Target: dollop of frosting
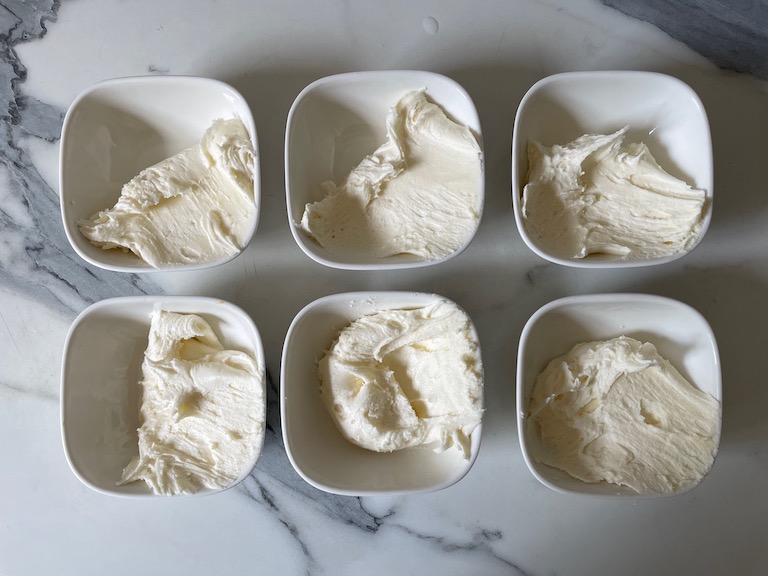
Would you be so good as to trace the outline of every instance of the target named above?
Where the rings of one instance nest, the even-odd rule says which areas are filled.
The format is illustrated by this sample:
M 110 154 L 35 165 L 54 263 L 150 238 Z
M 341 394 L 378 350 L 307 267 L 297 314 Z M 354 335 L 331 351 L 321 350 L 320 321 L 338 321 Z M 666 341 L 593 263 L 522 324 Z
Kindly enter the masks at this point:
M 593 255 L 608 255 L 626 260 L 659 258 L 685 251 L 697 241 L 700 235 L 705 208 L 705 193 L 668 174 L 658 164 L 644 143 L 622 145 L 628 126 L 610 135 L 585 135 L 565 145 L 544 146 L 534 140 L 528 144 L 529 174 L 523 192 L 522 209 L 525 229 L 544 250 L 560 258 L 583 258 Z
M 553 359 L 538 376 L 528 408 L 527 432 L 535 441 L 530 443 L 533 459 L 563 470 L 572 476 L 587 482 L 607 482 L 628 487 L 642 494 L 670 494 L 696 485 L 712 467 L 719 437 L 720 405 L 715 398 L 693 386 L 658 352 L 653 344 L 622 336 L 610 340 L 578 344 L 563 356 Z
M 199 144 L 144 170 L 124 186 L 115 206 L 77 223 L 81 233 L 94 244 L 103 248 L 128 250 L 153 267 L 214 262 L 234 255 L 244 248 L 255 218 L 254 175 L 255 152 L 246 128 L 240 119 L 216 120 L 205 133 Z
M 391 110 L 386 119 L 387 141 L 351 171 L 341 187 L 330 181 L 322 184 L 324 199 L 306 205 L 299 228 L 331 253 L 342 255 L 376 257 L 409 254 L 420 260 L 433 260 L 448 256 L 466 244 L 477 228 L 482 207 L 483 174 L 482 152 L 477 139 L 470 129 L 449 119 L 439 106 L 429 101 L 422 90 L 406 94 Z
M 201 316 L 156 310 L 152 312 L 149 339 L 142 366 L 142 397 L 140 409 L 141 426 L 138 430 L 138 454 L 123 471 L 121 484 L 142 480 L 157 494 L 168 495 L 187 494 L 206 489 L 222 489 L 232 485 L 259 454 L 265 431 L 264 413 L 265 401 L 263 390 L 264 369 L 249 354 L 224 348 L 207 322 Z
M 424 308 L 383 310 L 360 318 L 343 330 L 318 365 L 322 396 L 337 427 L 348 440 L 361 447 L 378 452 L 389 452 L 409 447 L 431 444 L 438 453 L 456 445 L 467 459 L 470 454 L 470 434 L 481 422 L 483 410 L 483 373 L 479 345 L 468 317 L 458 306 L 449 301 L 440 301 Z

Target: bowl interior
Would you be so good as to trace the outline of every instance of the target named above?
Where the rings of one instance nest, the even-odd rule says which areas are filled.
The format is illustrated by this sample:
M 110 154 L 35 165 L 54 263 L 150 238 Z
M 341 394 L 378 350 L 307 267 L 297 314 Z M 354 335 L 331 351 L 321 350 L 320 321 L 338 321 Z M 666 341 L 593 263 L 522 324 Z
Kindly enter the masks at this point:
M 419 260 L 409 255 L 397 255 L 372 261 L 362 256 L 342 256 L 331 254 L 303 234 L 298 228 L 306 204 L 321 200 L 324 196 L 320 184 L 330 180 L 341 184 L 351 170 L 386 141 L 386 117 L 390 109 L 408 92 L 425 89 L 428 97 L 442 108 L 451 119 L 467 126 L 474 132 L 482 146 L 480 123 L 474 104 L 464 89 L 454 81 L 439 74 L 415 71 L 384 71 L 345 74 L 324 78 L 311 84 L 298 96 L 289 113 L 286 142 L 286 191 L 290 225 L 295 240 L 306 254 L 317 261 L 330 266 L 356 269 L 424 266 L 436 262 Z
M 689 86 L 677 79 L 663 74 L 643 72 L 576 72 L 551 76 L 534 85 L 522 100 L 515 120 L 512 170 L 514 214 L 521 236 L 534 251 L 553 262 L 576 267 L 627 267 L 663 263 L 681 256 L 677 255 L 651 260 L 625 261 L 609 256 L 593 256 L 580 260 L 563 259 L 547 254 L 526 231 L 522 218 L 522 192 L 528 173 L 527 145 L 532 139 L 546 145 L 565 144 L 585 134 L 609 134 L 630 125 L 624 143 L 644 142 L 661 167 L 670 174 L 706 191 L 708 204 L 699 241 L 710 223 L 713 188 L 713 170 L 711 137 L 706 113 L 697 95 Z
M 250 353 L 263 368 L 264 356 L 260 336 L 251 319 L 241 309 L 217 299 L 182 297 L 129 297 L 104 300 L 89 307 L 72 324 L 65 348 L 62 375 L 62 429 L 65 451 L 72 469 L 85 484 L 104 493 L 127 496 L 154 496 L 143 481 L 117 486 L 124 468 L 138 452 L 139 411 L 141 398 L 141 366 L 150 328 L 150 312 L 155 309 L 198 314 L 208 322 L 225 347 Z M 247 475 L 255 464 L 255 459 L 247 468 L 238 482 Z M 261 387 L 265 393 L 266 384 L 263 378 Z M 214 492 L 208 489 L 197 494 Z
M 423 492 L 444 488 L 460 480 L 471 468 L 479 449 L 482 428 L 476 428 L 471 437 L 471 457 L 466 461 L 455 447 L 439 455 L 426 447 L 410 448 L 388 453 L 379 453 L 360 448 L 346 440 L 336 427 L 320 395 L 316 363 L 330 347 L 340 331 L 356 318 L 387 308 L 417 308 L 445 298 L 436 295 L 415 293 L 382 292 L 340 294 L 322 298 L 309 305 L 297 315 L 288 332 L 283 353 L 281 383 L 281 401 L 283 436 L 288 456 L 297 472 L 313 486 L 329 492 L 350 495 Z
M 206 129 L 217 119 L 239 117 L 249 131 L 254 148 L 258 152 L 256 130 L 251 112 L 243 97 L 227 84 L 206 78 L 170 77 L 139 77 L 110 80 L 95 85 L 80 95 L 71 106 L 65 118 L 61 141 L 60 192 L 63 223 L 72 246 L 87 262 L 112 270 L 136 272 L 157 270 L 141 261 L 133 254 L 117 250 L 106 251 L 91 244 L 78 230 L 77 222 L 114 205 L 119 197 L 122 186 L 144 169 L 199 143 Z M 254 170 L 254 198 L 259 208 L 259 169 L 257 160 Z M 218 263 L 206 263 L 198 266 L 185 265 L 185 269 L 209 267 Z M 259 219 L 257 215 L 252 222 L 251 236 Z
M 529 402 L 537 376 L 551 360 L 569 351 L 575 344 L 618 337 L 623 335 L 654 344 L 659 352 L 692 384 L 721 401 L 722 395 L 719 357 L 715 338 L 707 322 L 698 312 L 686 305 L 671 299 L 647 295 L 617 294 L 570 297 L 555 301 L 543 307 L 531 317 L 521 336 L 517 373 L 518 430 L 524 457 L 530 469 L 541 482 L 556 490 L 597 495 L 643 497 L 632 490 L 605 483 L 595 484 L 583 482 L 558 469 L 535 462 L 531 456 L 531 446 L 538 440 L 527 432 L 526 419 Z

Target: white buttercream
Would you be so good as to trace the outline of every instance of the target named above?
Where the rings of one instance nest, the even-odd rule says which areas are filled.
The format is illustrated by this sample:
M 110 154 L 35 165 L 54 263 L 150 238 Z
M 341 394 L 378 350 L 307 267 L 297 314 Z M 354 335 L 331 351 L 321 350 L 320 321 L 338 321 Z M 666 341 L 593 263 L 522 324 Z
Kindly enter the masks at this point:
M 341 255 L 384 257 L 401 254 L 411 254 L 419 259 L 432 260 L 448 256 L 464 245 L 473 235 L 479 222 L 482 204 L 483 174 L 481 148 L 471 130 L 450 120 L 439 106 L 429 101 L 423 91 L 408 93 L 391 110 L 386 118 L 388 141 L 354 168 L 340 187 L 329 181 L 321 186 L 326 195 L 323 200 L 306 205 L 300 225 L 302 230 L 330 252 Z
M 319 364 L 321 392 L 329 411 L 342 434 L 353 443 L 369 450 L 387 452 L 431 443 L 438 452 L 455 445 L 468 459 L 470 452 L 470 434 L 481 423 L 483 400 L 483 374 L 479 346 L 467 315 L 450 301 L 440 301 L 424 308 L 385 310 L 360 318 L 344 329 Z
M 263 385 L 264 371 L 253 358 L 244 352 L 224 349 L 206 321 L 195 314 L 180 314 L 158 310 L 152 313 L 148 345 L 142 366 L 142 396 L 138 434 L 139 453 L 123 471 L 122 484 L 143 479 L 156 494 L 171 495 L 196 492 L 202 489 L 221 489 L 230 486 L 255 459 L 261 447 L 265 430 Z
M 151 266 L 157 267 L 212 262 L 237 254 L 245 246 L 255 218 L 254 187 L 254 150 L 246 128 L 239 119 L 215 121 L 205 133 L 199 144 L 144 170 L 124 186 L 116 206 L 78 223 L 80 230 L 92 243 L 105 249 L 128 249 Z
M 640 493 L 655 494 L 671 493 L 696 485 L 712 466 L 719 436 L 720 405 L 716 399 L 691 385 L 651 344 L 624 337 L 606 341 L 578 344 L 566 354 L 551 361 L 537 378 L 529 406 L 528 433 L 539 440 L 531 443 L 533 459 L 560 469 L 586 482 L 607 482 L 629 487 Z
M 669 256 L 687 250 L 698 238 L 701 231 L 705 202 L 705 193 L 668 174 L 660 167 L 644 144 L 636 143 L 621 147 L 628 126 L 611 135 L 585 135 L 564 146 L 545 147 L 536 141 L 528 144 L 529 171 L 528 182 L 523 191 L 523 216 L 526 230 L 541 248 L 555 256 L 563 258 L 584 258 L 590 255 L 606 254 L 626 259 L 642 259 Z

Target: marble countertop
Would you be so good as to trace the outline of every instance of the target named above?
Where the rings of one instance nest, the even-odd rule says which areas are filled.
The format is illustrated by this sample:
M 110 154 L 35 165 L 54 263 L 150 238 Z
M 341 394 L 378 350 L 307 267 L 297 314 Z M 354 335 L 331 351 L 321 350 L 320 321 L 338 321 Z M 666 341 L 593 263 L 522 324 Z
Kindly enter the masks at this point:
M 206 2 L 4 0 L 0 4 L 0 104 L 3 108 L 0 184 L 0 574 L 334 574 L 764 574 L 768 541 L 768 387 L 762 374 L 768 319 L 768 203 L 764 175 L 768 138 L 766 2 L 651 2 L 641 3 L 576 0 L 343 2 L 217 0 Z M 540 484 L 526 468 L 517 440 L 514 393 L 515 351 L 523 324 L 539 306 L 564 295 L 617 291 L 667 295 L 694 306 L 713 326 L 721 352 L 724 396 L 722 445 L 712 472 L 698 488 L 678 497 L 613 501 L 555 493 Z M 234 490 L 204 498 L 135 500 L 108 497 L 87 488 L 69 471 L 62 448 L 59 417 L 59 376 L 65 335 L 75 316 L 91 303 L 113 296 L 144 294 L 210 295 L 235 302 L 253 317 L 263 336 L 270 379 L 269 428 L 264 453 L 251 475 Z M 353 498 L 330 495 L 310 487 L 292 470 L 281 441 L 277 396 L 281 346 L 290 321 L 305 304 L 323 295 L 352 290 L 413 290 L 439 292 L 465 307 L 477 326 L 484 353 L 487 407 L 480 456 L 469 474 L 453 488 L 415 496 Z M 544 261 L 527 249 L 515 228 L 510 197 L 510 143 L 515 112 L 522 96 L 537 79 L 564 70 L 647 69 L 674 75 L 694 87 L 704 103 L 711 123 L 715 162 L 714 217 L 705 239 L 690 255 L 671 263 L 648 268 L 600 271 L 564 268 Z M 311 81 L 330 74 L 365 69 L 424 69 L 444 74 L 462 83 L 476 103 L 483 128 L 487 170 L 485 214 L 475 241 L 459 257 L 434 267 L 408 271 L 346 272 L 322 267 L 303 255 L 289 233 L 284 196 L 283 153 L 285 122 L 293 98 Z M 78 93 L 98 81 L 116 76 L 187 73 L 228 81 L 247 98 L 257 123 L 261 152 L 263 210 L 258 232 L 244 254 L 214 271 L 136 275 L 106 272 L 86 264 L 69 247 L 61 224 L 57 194 L 58 140 L 64 113 Z

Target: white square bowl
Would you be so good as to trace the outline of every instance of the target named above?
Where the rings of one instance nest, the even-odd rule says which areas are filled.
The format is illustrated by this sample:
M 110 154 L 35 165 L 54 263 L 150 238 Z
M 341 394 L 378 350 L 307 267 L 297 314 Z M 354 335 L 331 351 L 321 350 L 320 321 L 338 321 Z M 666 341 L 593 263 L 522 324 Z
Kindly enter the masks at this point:
M 594 71 L 556 74 L 540 80 L 526 93 L 517 110 L 513 134 L 512 155 L 512 192 L 514 213 L 518 231 L 529 248 L 543 258 L 561 265 L 586 268 L 636 267 L 669 262 L 685 255 L 701 241 L 711 221 L 713 194 L 713 165 L 711 135 L 705 110 L 698 96 L 689 86 L 678 79 L 664 74 L 636 71 Z M 530 140 L 538 141 L 547 146 L 566 144 L 585 134 L 611 134 L 625 126 L 630 126 L 625 142 L 644 142 L 661 167 L 670 174 L 706 192 L 705 212 L 699 236 L 687 251 L 655 259 L 623 260 L 617 256 L 593 255 L 583 259 L 560 258 L 538 245 L 535 239 L 527 233 L 522 212 L 522 192 L 527 180 L 528 167 L 527 146 Z
M 310 303 L 297 314 L 290 326 L 284 344 L 281 366 L 281 408 L 282 430 L 287 455 L 295 470 L 310 484 L 326 492 L 352 496 L 405 494 L 441 490 L 457 482 L 467 474 L 477 457 L 480 445 L 482 423 L 472 432 L 470 457 L 466 460 L 458 449 L 453 448 L 438 454 L 428 447 L 407 448 L 389 453 L 379 453 L 356 446 L 343 437 L 333 421 L 321 396 L 317 362 L 332 345 L 341 330 L 360 317 L 386 309 L 419 308 L 447 298 L 432 294 L 404 292 L 356 292 L 330 295 Z
M 640 494 L 628 488 L 606 483 L 588 483 L 570 476 L 566 472 L 535 461 L 532 456 L 532 447 L 538 439 L 528 434 L 526 423 L 529 403 L 537 377 L 550 361 L 566 353 L 576 344 L 611 339 L 622 335 L 655 345 L 660 355 L 668 360 L 691 384 L 722 402 L 721 368 L 716 340 L 711 328 L 701 314 L 686 304 L 665 297 L 639 294 L 599 294 L 568 297 L 553 301 L 539 309 L 527 322 L 522 332 L 518 352 L 516 393 L 517 397 L 517 428 L 523 456 L 529 469 L 541 483 L 558 492 L 611 497 L 626 497 L 637 498 L 658 496 Z M 716 446 L 719 442 L 720 427 L 719 423 Z
M 231 86 L 214 79 L 185 76 L 148 76 L 112 79 L 95 84 L 79 95 L 66 112 L 61 135 L 59 176 L 61 213 L 65 232 L 73 248 L 84 260 L 98 267 L 121 272 L 150 272 L 166 270 L 190 270 L 208 268 L 230 261 L 235 255 L 213 262 L 158 268 L 149 265 L 131 253 L 120 250 L 105 250 L 92 244 L 78 229 L 77 222 L 113 206 L 119 198 L 122 186 L 144 169 L 199 143 L 206 130 L 218 119 L 240 118 L 248 131 L 256 154 L 254 165 L 254 200 L 256 208 L 247 237 L 248 243 L 256 230 L 260 209 L 260 179 L 257 134 L 252 114 L 244 98 Z
M 395 255 L 384 258 L 370 258 L 331 254 L 298 228 L 306 205 L 323 199 L 322 183 L 330 180 L 342 183 L 351 170 L 387 140 L 386 118 L 390 109 L 407 93 L 421 90 L 453 120 L 470 128 L 482 149 L 482 133 L 477 111 L 468 93 L 455 81 L 436 73 L 421 71 L 366 71 L 342 74 L 319 79 L 306 87 L 297 97 L 290 110 L 286 127 L 285 160 L 286 202 L 290 229 L 297 244 L 310 258 L 329 267 L 359 270 L 376 270 L 419 267 L 440 263 L 458 255 L 468 246 L 474 236 L 467 239 L 464 245 L 445 258 L 432 260 L 419 259 L 412 255 Z M 480 219 L 484 202 L 484 180 L 480 190 L 481 196 Z
M 63 357 L 61 383 L 61 431 L 66 458 L 73 472 L 87 486 L 102 493 L 118 496 L 156 496 L 143 481 L 118 486 L 123 470 L 138 453 L 138 436 L 142 365 L 150 328 L 150 313 L 155 309 L 199 315 L 206 320 L 226 348 L 240 350 L 253 356 L 262 370 L 262 392 L 266 401 L 265 361 L 260 335 L 250 316 L 233 304 L 215 298 L 174 296 L 141 296 L 114 298 L 100 301 L 85 309 L 74 321 L 67 336 Z M 255 465 L 261 450 L 259 446 L 254 459 L 245 466 L 241 475 L 230 487 L 238 483 L 247 476 Z M 211 494 L 222 490 L 202 490 L 193 495 Z M 266 412 L 260 417 L 265 421 Z

